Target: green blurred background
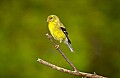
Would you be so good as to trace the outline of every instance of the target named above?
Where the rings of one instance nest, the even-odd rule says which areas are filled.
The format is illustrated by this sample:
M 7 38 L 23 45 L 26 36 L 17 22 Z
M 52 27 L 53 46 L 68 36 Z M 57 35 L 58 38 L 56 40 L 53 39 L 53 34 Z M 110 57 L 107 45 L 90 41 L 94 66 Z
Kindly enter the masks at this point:
M 59 0 L 61 1 L 53 0 L 0 0 L 0 78 L 57 78 L 80 78 L 75 76 L 56 71 L 37 62 L 37 58 L 41 58 L 47 61 L 57 65 L 68 69 L 72 69 L 62 57 L 54 47 L 52 43 L 46 38 L 45 34 L 49 32 L 47 26 L 46 20 L 47 16 L 51 14 L 55 14 L 59 17 L 61 21 L 66 27 L 68 31 L 70 38 L 72 42 L 72 45 L 76 53 L 71 53 L 68 47 L 64 44 L 60 44 L 60 47 L 62 50 L 66 55 L 80 71 L 92 73 L 96 72 L 97 74 L 109 77 L 110 78 L 120 78 L 120 0 L 98 0 L 100 1 L 94 0 Z M 56 42 L 59 44 L 58 40 Z

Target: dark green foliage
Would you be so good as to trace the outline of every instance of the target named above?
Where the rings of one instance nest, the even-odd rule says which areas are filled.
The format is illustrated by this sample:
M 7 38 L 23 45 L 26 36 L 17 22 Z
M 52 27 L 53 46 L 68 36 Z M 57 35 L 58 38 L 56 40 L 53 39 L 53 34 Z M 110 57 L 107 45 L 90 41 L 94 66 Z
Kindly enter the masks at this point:
M 91 73 L 96 72 L 96 73 L 104 76 L 108 76 L 110 78 L 120 78 L 120 9 L 119 4 L 120 6 L 120 1 L 118 0 L 110 0 L 112 1 L 104 0 L 99 0 L 101 1 L 93 0 L 72 0 L 68 1 L 62 0 L 10 0 L 0 0 L 0 78 L 57 78 L 73 78 L 74 76 L 62 73 L 52 69 L 44 66 L 40 64 L 36 61 L 38 57 L 57 65 L 65 68 L 72 69 L 62 57 L 55 49 L 51 42 L 46 38 L 45 34 L 49 32 L 47 26 L 46 19 L 48 15 L 52 14 L 56 14 L 60 19 L 67 29 L 68 32 L 72 43 L 72 45 L 76 53 L 71 53 L 68 47 L 64 44 L 60 44 L 60 43 L 56 41 L 60 46 L 62 50 L 66 55 L 80 71 L 89 72 Z

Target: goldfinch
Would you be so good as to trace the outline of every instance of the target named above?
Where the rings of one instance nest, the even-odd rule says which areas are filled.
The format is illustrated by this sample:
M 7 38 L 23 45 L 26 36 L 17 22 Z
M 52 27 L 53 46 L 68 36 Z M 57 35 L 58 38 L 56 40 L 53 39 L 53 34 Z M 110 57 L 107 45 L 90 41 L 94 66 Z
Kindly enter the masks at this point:
M 55 15 L 49 15 L 47 18 L 48 27 L 50 32 L 54 39 L 60 41 L 60 44 L 63 40 L 64 42 L 64 43 L 68 45 L 68 46 L 71 51 L 71 52 L 75 52 L 74 51 L 71 45 L 71 41 L 70 40 L 66 29 L 62 23 L 60 22 L 59 18 Z

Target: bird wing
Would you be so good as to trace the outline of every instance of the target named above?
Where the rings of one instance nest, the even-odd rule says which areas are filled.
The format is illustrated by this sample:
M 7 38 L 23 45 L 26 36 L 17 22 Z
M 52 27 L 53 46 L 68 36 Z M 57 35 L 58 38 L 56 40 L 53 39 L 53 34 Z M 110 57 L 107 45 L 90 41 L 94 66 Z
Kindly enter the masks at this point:
M 71 43 L 71 42 L 68 36 L 68 33 L 65 27 L 64 26 L 60 26 L 61 29 L 65 35 L 68 40 L 68 43 L 72 44 Z

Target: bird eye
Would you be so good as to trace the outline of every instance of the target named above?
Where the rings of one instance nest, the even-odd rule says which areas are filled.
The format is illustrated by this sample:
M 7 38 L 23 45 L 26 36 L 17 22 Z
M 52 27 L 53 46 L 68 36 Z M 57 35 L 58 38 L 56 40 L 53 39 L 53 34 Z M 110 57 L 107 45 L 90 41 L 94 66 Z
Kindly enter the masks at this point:
M 53 17 L 50 17 L 50 21 L 52 18 Z

